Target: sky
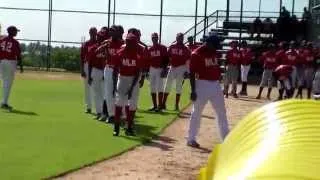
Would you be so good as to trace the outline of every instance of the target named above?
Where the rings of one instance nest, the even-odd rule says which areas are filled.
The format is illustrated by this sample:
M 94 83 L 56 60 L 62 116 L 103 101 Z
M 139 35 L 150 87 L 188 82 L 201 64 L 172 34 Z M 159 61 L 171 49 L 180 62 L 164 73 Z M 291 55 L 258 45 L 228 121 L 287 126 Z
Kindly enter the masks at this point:
M 88 29 L 93 26 L 99 28 L 107 24 L 107 15 L 99 14 L 89 14 L 71 13 L 53 12 L 52 40 L 63 41 L 73 41 L 80 42 L 83 36 L 88 37 Z M 0 9 L 0 23 L 2 27 L 1 33 L 4 34 L 6 28 L 10 25 L 16 25 L 21 31 L 18 36 L 18 38 L 47 40 L 48 31 L 48 12 L 32 11 L 26 11 L 8 10 Z M 159 17 L 142 16 L 134 16 L 116 15 L 116 24 L 120 24 L 124 26 L 125 30 L 129 28 L 134 27 L 141 29 L 142 33 L 142 40 L 150 44 L 150 37 L 151 33 L 159 31 Z M 116 12 L 137 13 L 143 13 L 160 14 L 160 0 L 116 0 Z M 53 9 L 95 11 L 108 12 L 108 0 L 53 0 Z M 163 17 L 163 33 L 162 35 L 163 43 L 167 45 L 174 41 L 176 33 L 180 32 L 184 32 L 194 25 L 194 18 L 185 18 Z M 164 0 L 164 14 L 185 15 L 194 15 L 195 11 L 195 0 Z M 33 8 L 48 9 L 49 4 L 47 0 L 0 0 L 0 7 Z M 226 0 L 208 0 L 208 15 L 217 10 L 224 10 L 226 7 Z M 262 0 L 261 11 L 279 11 L 279 0 Z M 258 11 L 259 7 L 259 0 L 244 0 L 244 10 Z M 295 11 L 302 11 L 303 7 L 307 5 L 308 0 L 296 0 L 295 7 Z M 231 10 L 240 10 L 240 0 L 231 0 Z M 198 0 L 199 5 L 198 10 L 199 15 L 204 15 L 204 0 Z M 292 0 L 283 0 L 283 3 L 290 11 L 292 7 Z M 199 22 L 202 19 L 198 18 Z

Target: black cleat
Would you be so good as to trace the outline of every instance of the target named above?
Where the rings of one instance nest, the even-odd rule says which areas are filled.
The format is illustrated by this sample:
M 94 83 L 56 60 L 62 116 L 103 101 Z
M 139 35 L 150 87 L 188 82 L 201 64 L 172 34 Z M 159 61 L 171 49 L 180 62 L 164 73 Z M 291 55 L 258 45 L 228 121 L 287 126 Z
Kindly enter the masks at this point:
M 175 109 L 175 111 L 180 111 L 180 110 L 179 106 L 176 106 Z
M 153 112 L 157 112 L 158 110 L 158 108 L 156 107 L 152 107 L 154 108 L 151 108 L 147 111 Z
M 114 127 L 113 136 L 119 136 L 120 131 L 120 127 L 118 123 L 115 123 Z
M 1 107 L 1 109 L 8 110 L 8 111 L 12 111 L 13 107 L 12 107 L 7 104 L 2 104 Z
M 200 148 L 200 144 L 195 141 L 188 141 L 187 144 L 187 146 L 189 146 L 193 148 Z
M 125 130 L 125 134 L 128 136 L 135 136 L 135 133 L 132 128 L 129 128 Z
M 92 112 L 92 110 L 90 109 L 86 109 L 85 113 L 87 114 L 91 114 Z
M 103 122 L 107 121 L 108 117 L 106 115 L 102 115 L 98 120 L 102 122 Z
M 100 120 L 102 116 L 99 112 L 94 119 L 96 120 Z
M 106 122 L 110 124 L 114 123 L 114 117 L 112 116 L 108 118 Z
M 261 96 L 257 96 L 256 99 L 261 99 Z

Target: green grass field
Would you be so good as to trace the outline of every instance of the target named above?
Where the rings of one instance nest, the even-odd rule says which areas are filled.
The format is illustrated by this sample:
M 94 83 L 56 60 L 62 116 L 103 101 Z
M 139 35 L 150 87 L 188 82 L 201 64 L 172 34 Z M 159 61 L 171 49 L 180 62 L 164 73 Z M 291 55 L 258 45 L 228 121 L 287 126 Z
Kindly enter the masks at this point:
M 177 112 L 169 111 L 161 115 L 145 112 L 151 105 L 149 94 L 148 83 L 146 83 L 140 94 L 139 114 L 137 114 L 136 123 L 137 137 L 131 138 L 125 137 L 123 131 L 120 137 L 112 137 L 112 126 L 95 121 L 91 116 L 83 113 L 83 93 L 82 82 L 79 80 L 50 80 L 38 78 L 34 79 L 27 78 L 21 79 L 18 78 L 15 82 L 11 99 L 11 104 L 16 109 L 11 113 L 0 111 L 0 179 L 33 179 L 39 179 L 51 177 L 67 171 L 74 170 L 89 164 L 106 159 L 146 142 L 152 137 L 156 135 L 173 120 L 177 116 Z M 185 90 L 181 105 L 187 106 L 189 93 L 187 93 L 189 87 L 185 85 Z M 171 96 L 168 105 L 168 109 L 173 109 L 174 96 Z

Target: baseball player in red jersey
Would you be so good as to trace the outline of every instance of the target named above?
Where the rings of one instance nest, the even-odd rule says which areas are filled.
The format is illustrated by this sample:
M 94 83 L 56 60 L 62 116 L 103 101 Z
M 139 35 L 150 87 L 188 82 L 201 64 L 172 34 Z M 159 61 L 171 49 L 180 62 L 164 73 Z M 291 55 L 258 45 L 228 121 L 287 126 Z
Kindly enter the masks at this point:
M 17 65 L 20 65 L 20 70 L 22 74 L 23 71 L 21 55 L 21 51 L 19 42 L 13 38 L 17 35 L 19 31 L 15 26 L 11 26 L 7 28 L 8 36 L 4 37 L 5 38 L 0 39 L 0 74 L 2 78 L 3 86 L 3 94 L 1 104 L 1 108 L 4 109 L 8 110 L 12 110 L 12 108 L 8 103 L 12 85 L 14 80 L 15 74 L 16 69 Z
M 275 69 L 278 65 L 275 46 L 274 44 L 269 44 L 268 47 L 268 51 L 264 52 L 260 58 L 261 63 L 263 64 L 264 70 L 261 81 L 258 96 L 257 95 L 256 99 L 261 99 L 261 97 L 263 90 L 265 86 L 268 86 L 268 90 L 267 97 L 270 101 L 271 97 L 271 95 L 273 84 L 274 84 L 273 73 Z
M 80 64 L 81 76 L 84 80 L 84 89 L 85 95 L 86 113 L 91 113 L 92 111 L 92 90 L 89 85 L 88 82 L 88 48 L 93 45 L 97 43 L 97 30 L 95 27 L 91 27 L 89 31 L 90 36 L 90 40 L 85 42 L 82 46 L 81 49 L 81 60 Z
M 153 45 L 148 49 L 148 53 L 150 69 L 149 71 L 150 81 L 150 87 L 153 106 L 149 111 L 159 111 L 159 108 L 162 104 L 162 102 L 164 94 L 163 89 L 164 89 L 163 85 L 164 78 L 163 80 L 166 70 L 168 61 L 168 56 L 167 47 L 161 44 L 159 44 L 159 37 L 157 33 L 153 33 L 151 38 L 152 38 Z M 157 100 L 157 96 L 158 98 L 158 103 Z
M 315 95 L 313 95 L 316 100 L 320 100 L 320 53 L 319 49 L 316 49 L 314 53 L 315 53 L 315 68 L 316 70 L 313 83 L 312 90 L 313 88 L 313 94 Z
M 315 54 L 313 50 L 313 46 L 311 42 L 310 42 L 308 43 L 307 44 L 307 48 L 303 49 L 305 50 L 299 55 L 302 57 L 299 57 L 303 60 L 305 68 L 305 83 L 307 90 L 307 96 L 309 100 L 311 97 L 312 89 L 312 85 L 315 74 L 315 70 L 316 64 Z
M 296 98 L 300 97 L 301 100 L 303 97 L 303 88 L 305 84 L 305 61 L 304 52 L 307 48 L 307 43 L 304 39 L 303 41 L 301 41 L 299 49 L 297 50 L 298 54 L 298 57 L 296 65 L 297 73 L 297 83 L 298 91 L 296 95 Z
M 239 94 L 244 96 L 248 96 L 247 89 L 248 74 L 250 70 L 251 64 L 254 58 L 254 55 L 250 48 L 248 48 L 247 43 L 246 41 L 242 41 L 241 44 L 240 52 L 241 54 L 241 74 L 242 88 Z
M 188 42 L 187 46 L 191 52 L 192 52 L 198 48 L 199 46 L 200 48 L 200 45 L 194 42 L 194 38 L 191 36 L 189 36 L 187 40 L 188 40 Z
M 287 98 L 291 98 L 293 95 L 293 94 L 290 77 L 293 70 L 293 66 L 289 65 L 280 65 L 275 69 L 274 74 L 275 77 L 278 81 L 279 95 L 278 100 L 282 100 L 283 98 L 284 91 L 286 91 L 286 96 Z
M 97 43 L 92 45 L 88 47 L 88 83 L 92 88 L 95 102 L 96 112 L 96 119 L 99 120 L 102 118 L 103 108 L 103 100 L 104 102 L 103 93 L 103 71 L 105 67 L 105 55 L 104 51 L 102 51 L 98 50 L 104 40 L 104 36 L 100 31 L 97 35 Z
M 293 94 L 294 94 L 295 89 L 297 84 L 297 64 L 299 56 L 299 55 L 296 49 L 296 44 L 294 41 L 290 42 L 290 46 L 288 52 L 287 50 L 285 56 L 283 60 L 284 60 L 281 64 L 285 65 L 289 65 L 292 66 L 293 69 L 291 75 L 291 82 Z
M 222 89 L 219 82 L 221 75 L 220 64 L 219 66 L 218 59 L 222 56 L 216 50 L 219 45 L 219 39 L 216 35 L 212 35 L 205 39 L 204 45 L 200 47 L 192 53 L 190 68 L 191 99 L 193 102 L 193 108 L 190 123 L 188 139 L 187 145 L 189 146 L 198 148 L 200 146 L 197 142 L 196 139 L 200 126 L 201 115 L 204 107 L 209 101 L 215 110 L 217 115 L 217 120 L 221 138 L 223 141 L 229 132 L 228 122 L 227 120 L 225 104 Z
M 241 54 L 238 48 L 238 41 L 234 41 L 230 43 L 230 45 L 232 49 L 227 52 L 226 57 L 226 72 L 224 80 L 224 93 L 228 99 L 229 84 L 232 83 L 232 89 L 231 94 L 232 94 L 234 98 L 238 98 L 237 91 L 237 84 L 239 73 L 239 66 L 241 62 Z
M 125 46 L 124 46 L 118 51 L 117 56 L 118 56 L 115 64 L 115 68 L 118 68 L 119 74 L 119 78 L 117 86 L 115 114 L 114 131 L 114 136 L 118 136 L 120 131 L 120 117 L 122 112 L 122 108 L 127 105 L 128 100 L 129 98 L 129 111 L 127 115 L 127 120 L 128 126 L 126 130 L 126 135 L 130 136 L 134 135 L 133 126 L 133 121 L 135 112 L 137 108 L 139 89 L 139 80 L 141 72 L 145 67 L 145 61 L 144 63 L 145 58 L 143 53 L 139 52 L 138 39 L 133 33 L 129 33 L 126 38 Z
M 186 73 L 188 72 L 187 63 L 191 56 L 191 52 L 190 51 L 184 44 L 184 36 L 182 33 L 178 33 L 176 37 L 176 43 L 170 46 L 168 50 L 169 60 L 169 64 L 171 65 L 166 82 L 165 88 L 165 92 L 161 109 L 166 109 L 166 104 L 167 98 L 171 90 L 173 82 L 174 80 L 176 83 L 176 97 L 175 110 L 179 112 L 180 95 L 181 97 L 183 81 Z
M 105 51 L 106 57 L 106 59 L 104 71 L 104 98 L 106 103 L 107 109 L 108 118 L 105 114 L 101 119 L 101 121 L 105 121 L 108 123 L 113 123 L 114 119 L 115 103 L 114 105 L 115 100 L 114 99 L 115 95 L 116 85 L 118 77 L 118 72 L 114 69 L 117 53 L 117 52 L 121 47 L 124 43 L 122 39 L 122 35 L 121 31 L 118 26 L 113 26 L 109 29 L 109 33 L 111 37 L 111 39 L 106 40 L 100 48 L 103 51 Z
M 288 50 L 288 43 L 284 41 L 283 41 L 279 43 L 278 46 L 279 48 L 277 52 L 276 53 L 277 62 L 280 64 L 282 64 L 285 60 L 286 51 Z

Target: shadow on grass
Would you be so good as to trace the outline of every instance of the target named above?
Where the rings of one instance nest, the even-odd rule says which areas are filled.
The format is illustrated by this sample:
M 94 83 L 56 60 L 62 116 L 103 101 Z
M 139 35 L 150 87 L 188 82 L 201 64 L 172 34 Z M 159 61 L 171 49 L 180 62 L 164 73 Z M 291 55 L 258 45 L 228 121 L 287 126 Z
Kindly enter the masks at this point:
M 243 97 L 237 99 L 241 101 L 250 102 L 263 103 L 264 101 L 265 100 L 261 99 L 260 100 L 253 97 L 241 98 Z
M 179 112 L 173 111 L 175 112 L 169 111 L 155 112 L 150 111 L 146 110 L 139 110 L 136 112 L 141 113 L 149 114 L 160 115 L 164 115 L 162 116 L 171 115 L 178 115 Z
M 32 116 L 38 116 L 38 114 L 34 112 L 25 111 L 14 109 L 11 111 L 7 111 L 7 113 L 17 114 L 17 115 Z
M 190 118 L 191 114 L 191 112 L 185 113 L 186 112 L 181 112 L 183 113 L 180 113 L 178 117 L 181 118 Z M 201 117 L 204 118 L 211 119 L 215 119 L 215 117 L 213 116 L 202 115 Z

